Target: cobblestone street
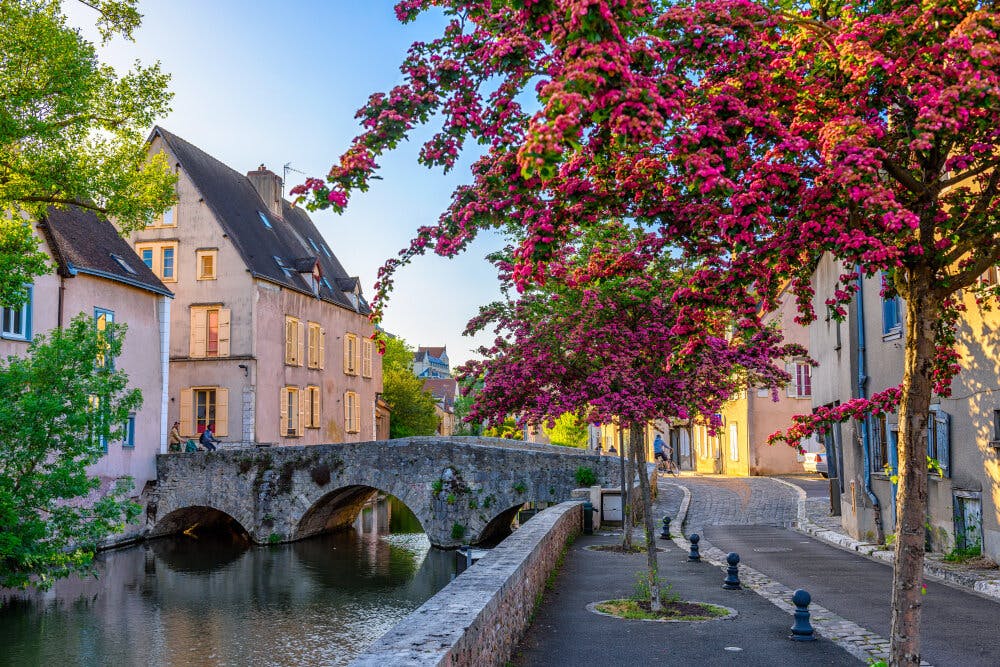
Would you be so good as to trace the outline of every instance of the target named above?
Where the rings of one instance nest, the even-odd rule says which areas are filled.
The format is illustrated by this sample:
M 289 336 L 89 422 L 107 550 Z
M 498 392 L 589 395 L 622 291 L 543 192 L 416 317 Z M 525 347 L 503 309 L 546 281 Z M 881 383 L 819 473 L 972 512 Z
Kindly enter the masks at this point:
M 670 480 L 689 489 L 692 495 L 684 528 L 685 533 L 698 532 L 711 525 L 755 525 L 788 526 L 795 522 L 797 511 L 797 497 L 794 491 L 784 484 L 765 477 L 743 478 L 720 478 L 685 476 Z

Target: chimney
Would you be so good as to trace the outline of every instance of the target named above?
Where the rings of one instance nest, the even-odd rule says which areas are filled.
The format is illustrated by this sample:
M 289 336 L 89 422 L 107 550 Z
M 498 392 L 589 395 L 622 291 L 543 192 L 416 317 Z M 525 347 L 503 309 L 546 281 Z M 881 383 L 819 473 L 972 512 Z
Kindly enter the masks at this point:
M 261 164 L 257 170 L 248 172 L 247 177 L 267 207 L 270 214 L 278 218 L 282 217 L 282 179 Z

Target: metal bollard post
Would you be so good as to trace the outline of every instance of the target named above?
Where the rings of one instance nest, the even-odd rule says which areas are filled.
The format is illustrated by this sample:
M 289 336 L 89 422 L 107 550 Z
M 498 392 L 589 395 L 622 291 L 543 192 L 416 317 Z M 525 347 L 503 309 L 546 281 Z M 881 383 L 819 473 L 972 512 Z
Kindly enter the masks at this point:
M 593 522 L 594 506 L 589 500 L 583 503 L 583 533 L 587 535 L 593 534 Z
M 793 592 L 792 601 L 796 608 L 794 615 L 795 620 L 791 630 L 790 640 L 799 641 L 816 641 L 813 628 L 810 623 L 810 614 L 808 607 L 811 601 L 811 597 L 809 593 L 801 588 Z
M 700 536 L 697 534 L 692 534 L 689 539 L 690 541 L 690 552 L 688 558 L 689 562 L 700 562 L 701 559 L 698 545 L 700 541 Z
M 742 588 L 738 574 L 738 565 L 740 561 L 739 554 L 732 552 L 727 555 L 727 574 L 722 587 L 727 590 L 739 590 Z
M 669 516 L 664 516 L 662 522 L 662 526 L 661 539 L 667 540 L 671 539 L 670 530 L 670 523 L 671 521 Z

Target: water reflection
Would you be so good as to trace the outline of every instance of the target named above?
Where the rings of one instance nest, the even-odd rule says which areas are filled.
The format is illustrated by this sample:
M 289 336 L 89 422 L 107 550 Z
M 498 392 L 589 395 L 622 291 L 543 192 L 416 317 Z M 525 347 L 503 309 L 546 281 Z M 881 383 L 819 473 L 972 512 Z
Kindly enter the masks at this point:
M 0 665 L 290 665 L 336 665 L 348 662 L 398 620 L 440 589 L 454 576 L 454 554 L 431 548 L 415 517 L 394 498 L 365 509 L 354 530 L 288 545 L 255 548 L 230 536 L 165 539 L 100 555 L 100 579 L 62 581 L 49 593 L 9 599 L 0 612 Z

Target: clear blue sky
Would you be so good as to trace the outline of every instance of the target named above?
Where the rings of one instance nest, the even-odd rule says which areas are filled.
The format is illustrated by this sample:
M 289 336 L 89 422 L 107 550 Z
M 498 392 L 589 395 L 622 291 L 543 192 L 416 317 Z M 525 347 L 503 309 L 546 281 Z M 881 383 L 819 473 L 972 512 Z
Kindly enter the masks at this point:
M 173 112 L 158 122 L 242 173 L 263 163 L 278 174 L 285 163 L 311 175 L 322 176 L 359 130 L 353 115 L 372 92 L 386 90 L 402 80 L 398 68 L 411 41 L 435 38 L 444 18 L 430 15 L 404 27 L 395 20 L 392 0 L 257 1 L 251 0 L 139 0 L 144 22 L 133 42 L 117 39 L 100 49 L 102 59 L 124 72 L 137 59 L 146 65 L 158 60 L 172 78 Z M 383 178 L 369 192 L 354 196 L 346 214 L 312 213 L 312 217 L 349 273 L 360 276 L 369 298 L 379 265 L 405 247 L 418 225 L 434 223 L 447 205 L 454 186 L 469 180 L 470 157 L 448 175 L 416 164 L 419 141 L 412 141 L 381 161 Z M 468 319 L 498 295 L 495 271 L 482 257 L 500 245 L 498 239 L 482 238 L 461 257 L 450 261 L 433 255 L 420 258 L 399 273 L 383 326 L 415 346 L 447 344 L 452 364 L 466 360 L 479 342 L 460 335 Z M 99 46 L 91 10 L 69 0 L 64 4 L 72 23 Z M 288 184 L 300 183 L 304 176 L 290 172 Z

